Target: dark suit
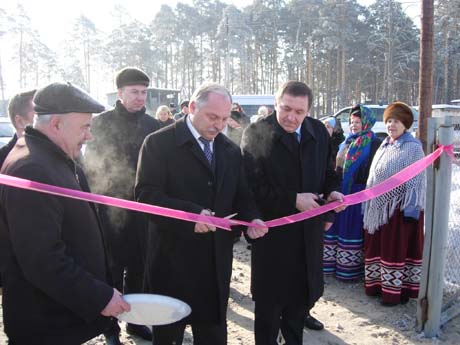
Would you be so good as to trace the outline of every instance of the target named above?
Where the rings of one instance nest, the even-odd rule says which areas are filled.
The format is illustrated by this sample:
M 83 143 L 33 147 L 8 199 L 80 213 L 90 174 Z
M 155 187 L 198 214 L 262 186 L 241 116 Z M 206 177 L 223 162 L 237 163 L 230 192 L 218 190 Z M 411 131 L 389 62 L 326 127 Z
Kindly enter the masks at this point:
M 80 344 L 100 334 L 109 326 L 110 320 L 100 314 L 112 297 L 113 289 L 108 283 L 109 275 L 101 227 L 93 204 L 87 202 L 1 185 L 0 189 L 1 217 L 0 237 L 1 269 L 4 280 L 3 301 L 3 316 L 6 333 L 13 344 Z M 27 126 L 24 138 L 20 138 L 3 165 L 2 173 L 52 185 L 78 190 L 89 191 L 85 176 L 79 166 L 43 134 Z
M 317 120 L 306 117 L 301 127 L 301 141 L 300 146 L 294 135 L 288 133 L 278 124 L 275 112 L 248 127 L 243 136 L 242 145 L 245 166 L 250 186 L 255 195 L 256 202 L 264 219 L 272 219 L 294 214 L 299 212 L 296 208 L 296 194 L 305 192 L 323 194 L 326 198 L 330 192 L 337 189 L 339 180 L 333 169 L 329 136 L 323 124 Z M 252 274 L 251 289 L 256 305 L 256 344 L 273 344 L 266 339 L 258 342 L 258 332 L 271 332 L 275 339 L 278 329 L 267 330 L 268 324 L 258 330 L 257 312 L 280 313 L 285 309 L 287 314 L 283 314 L 283 322 L 288 322 L 293 318 L 300 322 L 300 333 L 302 329 L 302 316 L 323 294 L 323 275 L 322 270 L 324 222 L 324 217 L 320 216 L 304 221 L 272 229 L 263 237 L 254 241 L 252 248 Z M 283 329 L 283 324 L 276 326 Z
M 147 137 L 141 149 L 135 189 L 136 198 L 142 202 L 199 214 L 205 208 L 215 211 L 216 216 L 224 216 L 238 211 L 238 219 L 249 220 L 259 217 L 245 178 L 240 149 L 221 133 L 214 139 L 214 151 L 215 169 L 211 167 L 197 141 L 193 136 L 183 118 L 175 123 Z M 215 232 L 200 234 L 194 232 L 195 223 L 155 216 L 151 216 L 154 238 L 150 271 L 152 292 L 171 296 L 187 302 L 192 307 L 192 314 L 186 321 L 192 324 L 192 328 L 199 330 L 199 325 L 214 325 L 221 328 L 219 337 L 213 339 L 211 335 L 204 336 L 208 344 L 226 344 L 226 314 L 232 265 L 233 236 L 231 232 L 219 229 Z M 200 343 L 195 336 L 195 345 Z M 159 340 L 159 344 L 168 344 Z

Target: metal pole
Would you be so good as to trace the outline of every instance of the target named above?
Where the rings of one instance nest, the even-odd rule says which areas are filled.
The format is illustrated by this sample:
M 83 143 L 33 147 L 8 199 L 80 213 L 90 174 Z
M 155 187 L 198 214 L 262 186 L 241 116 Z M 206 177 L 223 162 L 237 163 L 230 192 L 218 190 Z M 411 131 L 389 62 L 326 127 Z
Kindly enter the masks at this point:
M 418 299 L 416 317 L 416 332 L 422 332 L 427 318 L 427 294 L 430 266 L 433 221 L 433 215 L 435 187 L 435 178 L 434 174 L 435 170 L 433 166 L 429 166 L 426 171 L 427 185 L 426 194 L 425 215 L 424 226 L 425 232 L 423 254 L 423 260 Z M 427 155 L 433 152 L 436 139 L 436 134 L 440 118 L 428 118 L 427 145 Z
M 450 204 L 450 197 L 452 158 L 444 153 L 440 158 L 439 168 L 435 173 L 435 179 L 436 183 L 434 209 L 431 260 L 427 294 L 428 302 L 428 318 L 424 328 L 424 332 L 427 337 L 432 337 L 437 336 L 440 328 L 440 324 L 444 281 L 444 275 L 446 255 L 446 246 Z M 449 145 L 453 143 L 454 127 L 442 125 L 439 129 L 439 143 L 442 145 Z

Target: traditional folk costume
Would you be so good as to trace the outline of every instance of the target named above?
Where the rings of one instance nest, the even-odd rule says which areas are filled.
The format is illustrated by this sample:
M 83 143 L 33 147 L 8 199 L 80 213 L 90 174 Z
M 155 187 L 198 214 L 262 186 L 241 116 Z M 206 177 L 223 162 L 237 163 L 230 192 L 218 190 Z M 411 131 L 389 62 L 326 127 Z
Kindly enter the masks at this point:
M 407 302 L 408 298 L 417 298 L 419 289 L 422 262 L 424 209 L 426 184 L 424 171 L 418 175 L 400 186 L 376 198 L 367 201 L 364 205 L 365 251 L 365 290 L 367 295 L 375 295 L 382 294 L 382 304 L 391 305 Z M 372 187 L 384 181 L 408 166 L 424 157 L 421 143 L 410 134 L 406 132 L 390 144 L 390 137 L 386 138 L 376 153 L 371 166 L 367 187 Z
M 361 204 L 350 206 L 336 215 L 336 220 L 330 229 L 325 233 L 324 242 L 324 274 L 335 274 L 338 279 L 345 280 L 352 280 L 362 277 L 364 272 L 363 245 L 363 220 Z M 346 195 L 360 191 L 365 188 L 371 162 L 373 157 L 381 142 L 371 130 L 376 120 L 375 116 L 371 109 L 359 104 L 352 108 L 350 117 L 357 116 L 361 118 L 363 129 L 358 133 L 350 133 L 344 142 L 340 145 L 337 157 L 336 170 L 343 176 L 342 185 L 342 193 Z

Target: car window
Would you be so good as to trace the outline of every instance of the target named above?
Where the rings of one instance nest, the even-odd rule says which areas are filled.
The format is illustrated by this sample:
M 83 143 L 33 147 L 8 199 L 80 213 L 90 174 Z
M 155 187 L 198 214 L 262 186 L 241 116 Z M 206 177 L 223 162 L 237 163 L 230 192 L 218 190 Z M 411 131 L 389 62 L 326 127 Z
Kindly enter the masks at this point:
M 0 123 L 0 137 L 12 137 L 14 134 L 14 130 L 13 126 L 9 123 Z
M 374 112 L 376 119 L 376 121 L 383 121 L 383 115 L 385 108 L 372 108 L 370 109 Z
M 336 117 L 340 122 L 344 122 L 348 123 L 349 117 L 349 115 L 350 109 L 345 109 L 338 113 Z

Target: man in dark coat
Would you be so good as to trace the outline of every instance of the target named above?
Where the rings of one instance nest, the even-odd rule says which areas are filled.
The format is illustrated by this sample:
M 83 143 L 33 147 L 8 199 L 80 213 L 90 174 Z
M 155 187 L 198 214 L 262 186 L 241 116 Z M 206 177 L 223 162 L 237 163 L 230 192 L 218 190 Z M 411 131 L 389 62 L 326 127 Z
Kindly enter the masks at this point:
M 92 131 L 94 138 L 88 145 L 85 151 L 84 162 L 91 188 L 96 193 L 129 200 L 134 200 L 134 184 L 139 152 L 142 143 L 147 135 L 157 130 L 160 126 L 158 121 L 146 113 L 145 103 L 147 96 L 147 88 L 150 82 L 148 76 L 142 71 L 136 68 L 129 67 L 123 69 L 117 73 L 116 80 L 119 98 L 114 109 L 101 114 L 94 119 Z M 138 293 L 143 292 L 143 285 L 146 249 L 147 217 L 141 213 L 110 207 L 99 207 L 100 212 L 112 264 L 112 270 L 115 286 L 125 293 Z M 147 340 L 151 340 L 151 332 L 149 328 L 128 323 L 127 328 L 128 333 L 137 335 Z M 105 335 L 112 344 L 118 344 L 119 327 Z M 127 276 L 123 282 L 124 270 Z
M 204 84 L 194 92 L 190 102 L 191 113 L 174 124 L 148 136 L 141 149 L 135 189 L 137 199 L 142 202 L 204 215 L 214 214 L 221 218 L 237 211 L 239 219 L 258 222 L 263 228 L 250 227 L 247 231 L 249 237 L 256 238 L 265 234 L 267 230 L 260 221 L 245 177 L 240 149 L 221 133 L 230 114 L 231 97 L 226 89 L 216 84 Z M 205 344 L 222 345 L 227 344 L 226 315 L 233 256 L 233 233 L 201 223 L 193 223 L 151 215 L 152 229 L 154 234 L 150 275 L 152 292 L 167 295 L 183 300 L 192 307 L 191 316 L 173 325 L 154 327 L 154 345 L 182 344 L 185 325 L 191 323 L 195 345 Z
M 3 299 L 3 318 L 6 332 L 12 344 L 80 344 L 102 333 L 113 322 L 108 318 L 129 310 L 129 306 L 121 297 L 120 293 L 109 285 L 109 275 L 102 233 L 94 205 L 88 202 L 1 185 L 0 190 L 1 214 L 1 269 L 4 280 Z M 24 138 L 20 138 L 4 163 L 1 173 L 52 185 L 78 190 L 89 191 L 84 173 L 75 161 L 83 144 L 92 137 L 90 131 L 92 113 L 101 111 L 103 107 L 84 92 L 69 84 L 55 83 L 37 91 L 34 100 L 37 117 L 34 127 L 26 127 Z
M 176 121 L 189 114 L 189 100 L 185 100 L 180 103 L 180 107 L 181 111 L 175 114 L 174 115 L 174 120 L 176 120 Z
M 8 112 L 11 122 L 14 127 L 16 132 L 11 141 L 0 149 L 0 167 L 2 166 L 5 159 L 16 143 L 17 139 L 23 136 L 23 133 L 26 126 L 32 124 L 34 115 L 35 114 L 33 106 L 33 98 L 36 90 L 33 90 L 25 92 L 19 93 L 12 97 L 8 105 Z
M 342 199 L 342 194 L 337 192 L 339 181 L 333 167 L 328 133 L 322 123 L 307 116 L 312 100 L 312 91 L 302 82 L 287 82 L 278 90 L 275 101 L 275 112 L 248 127 L 243 136 L 242 145 L 245 168 L 248 176 L 248 182 L 255 195 L 256 202 L 264 218 L 271 219 L 287 216 L 303 211 L 319 207 L 321 202 L 319 198 L 321 194 L 330 201 Z M 302 345 L 303 325 L 305 314 L 321 296 L 323 292 L 323 277 L 322 268 L 324 227 L 326 226 L 324 217 L 319 216 L 304 221 L 283 226 L 269 231 L 267 235 L 254 241 L 252 247 L 252 284 L 251 289 L 255 303 L 255 339 L 257 345 L 268 345 L 277 344 L 276 339 L 280 329 L 288 345 Z

